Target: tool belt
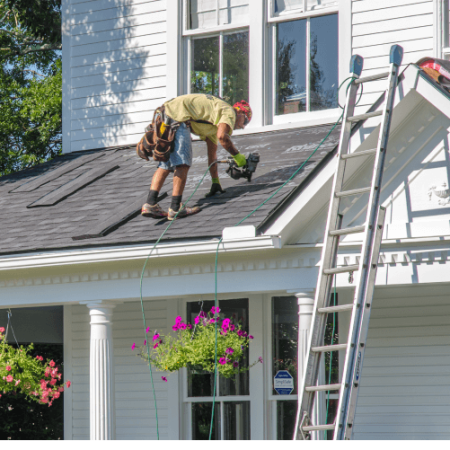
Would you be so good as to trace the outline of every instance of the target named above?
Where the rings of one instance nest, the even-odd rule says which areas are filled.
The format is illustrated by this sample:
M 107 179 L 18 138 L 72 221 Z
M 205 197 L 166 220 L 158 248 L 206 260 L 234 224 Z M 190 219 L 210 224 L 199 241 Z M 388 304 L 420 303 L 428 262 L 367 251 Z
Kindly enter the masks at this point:
M 165 106 L 163 105 L 155 110 L 152 121 L 153 122 L 146 127 L 144 136 L 137 145 L 136 152 L 139 157 L 148 161 L 151 156 L 156 161 L 168 162 L 170 154 L 174 149 L 174 139 L 177 131 L 181 123 L 170 118 L 165 112 Z

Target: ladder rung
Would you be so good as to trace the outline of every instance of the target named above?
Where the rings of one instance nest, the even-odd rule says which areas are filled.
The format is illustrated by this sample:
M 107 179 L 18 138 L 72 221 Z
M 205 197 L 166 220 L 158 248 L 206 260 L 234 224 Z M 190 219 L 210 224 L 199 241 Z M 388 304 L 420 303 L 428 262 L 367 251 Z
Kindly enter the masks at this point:
M 319 425 L 303 426 L 302 429 L 305 432 L 315 431 L 319 431 L 334 430 L 335 426 L 335 424 L 329 424 L 325 425 Z
M 346 350 L 347 348 L 347 344 L 338 344 L 334 345 L 325 346 L 315 347 L 311 347 L 311 351 L 318 353 L 323 352 L 330 352 L 342 350 Z
M 344 304 L 346 305 L 329 306 L 331 307 L 318 308 L 318 312 L 323 314 L 324 313 L 328 314 L 331 313 L 338 312 L 351 311 L 353 308 L 353 304 Z
M 365 225 L 361 225 L 363 226 L 358 226 L 349 228 L 345 228 L 337 230 L 330 231 L 329 234 L 331 236 L 339 236 L 351 234 L 358 233 L 365 231 Z
M 356 265 L 351 265 L 340 267 L 328 269 L 324 269 L 323 272 L 326 275 L 330 275 L 342 273 L 351 272 L 357 271 L 359 269 L 359 265 L 358 264 Z
M 386 73 L 382 73 L 365 77 L 361 78 L 358 79 L 353 82 L 356 84 L 360 84 L 366 82 L 374 81 L 380 79 L 385 78 L 389 76 L 390 72 L 384 72 Z
M 337 391 L 341 389 L 341 384 L 328 384 L 330 385 L 313 386 L 305 387 L 305 391 L 311 392 L 328 391 Z
M 363 187 L 365 188 L 361 188 L 345 191 L 337 192 L 336 191 L 335 196 L 339 198 L 349 196 L 357 195 L 365 193 L 370 192 L 371 188 L 372 187 Z
M 380 110 L 376 111 L 350 117 L 347 117 L 347 121 L 352 122 L 357 122 L 366 120 L 370 118 L 379 116 L 383 114 L 383 110 Z
M 378 148 L 374 148 L 368 150 L 357 152 L 341 155 L 341 159 L 349 159 L 362 156 L 366 156 L 371 155 L 376 153 L 377 149 Z

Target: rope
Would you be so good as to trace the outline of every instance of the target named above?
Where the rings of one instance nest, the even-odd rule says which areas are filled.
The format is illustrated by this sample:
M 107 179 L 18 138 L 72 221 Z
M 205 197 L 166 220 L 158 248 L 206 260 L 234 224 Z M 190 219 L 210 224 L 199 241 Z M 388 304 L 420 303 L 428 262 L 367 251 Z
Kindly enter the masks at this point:
M 144 273 L 149 259 L 153 252 L 156 247 L 170 228 L 174 222 L 180 212 L 185 208 L 187 204 L 195 194 L 198 189 L 203 181 L 208 172 L 210 168 L 215 162 L 207 168 L 201 179 L 192 193 L 176 214 L 174 218 L 168 225 L 155 243 L 152 247 L 146 259 L 141 273 L 140 282 L 140 296 L 141 308 L 142 312 L 145 335 L 146 346 L 149 364 L 149 370 L 151 381 L 152 386 L 156 420 L 157 440 L 159 440 L 159 427 L 158 418 L 156 397 L 156 393 L 154 385 L 153 375 L 151 365 L 150 354 L 149 341 L 147 338 L 147 329 L 145 313 L 144 309 L 142 289 Z

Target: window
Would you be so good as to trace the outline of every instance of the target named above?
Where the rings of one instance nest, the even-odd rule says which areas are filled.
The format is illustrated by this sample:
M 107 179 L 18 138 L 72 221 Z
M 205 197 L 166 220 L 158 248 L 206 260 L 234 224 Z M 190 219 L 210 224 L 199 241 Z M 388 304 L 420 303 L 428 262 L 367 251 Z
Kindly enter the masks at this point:
M 272 14 L 275 16 L 282 15 L 287 13 L 311 11 L 320 9 L 325 8 L 331 5 L 336 5 L 339 3 L 335 0 L 272 0 Z
M 185 2 L 188 20 L 187 27 L 191 30 L 204 29 L 217 27 L 223 25 L 240 24 L 248 22 L 248 15 L 249 11 L 248 0 L 189 0 Z
M 317 111 L 337 107 L 338 75 L 338 29 L 337 14 L 328 15 L 274 24 L 275 32 L 276 57 L 275 90 L 275 116 L 300 112 Z
M 231 380 L 218 375 L 212 439 L 217 440 L 247 440 L 251 439 L 250 426 L 250 401 L 249 372 L 243 372 Z M 212 396 L 214 384 L 214 375 L 193 367 L 187 370 L 187 396 L 186 403 L 190 417 L 191 437 L 195 440 L 207 440 L 209 436 L 212 411 Z M 232 317 L 242 324 L 244 330 L 249 330 L 249 299 L 238 299 L 236 300 L 223 300 L 219 301 L 220 316 Z M 187 304 L 187 319 L 192 323 L 201 310 L 208 312 L 214 305 L 214 301 L 205 301 L 203 302 L 191 302 Z
M 248 30 L 234 33 L 221 34 L 217 36 L 191 39 L 190 45 L 192 57 L 191 61 L 190 92 L 210 94 L 223 98 L 227 102 L 233 105 L 236 101 L 249 99 L 248 80 L 248 67 L 249 57 L 248 53 L 249 35 Z
M 435 41 L 435 46 L 438 50 L 437 52 L 437 56 L 448 60 L 450 59 L 450 40 L 449 36 L 450 32 L 449 19 L 449 0 L 435 0 L 435 15 L 434 19 Z

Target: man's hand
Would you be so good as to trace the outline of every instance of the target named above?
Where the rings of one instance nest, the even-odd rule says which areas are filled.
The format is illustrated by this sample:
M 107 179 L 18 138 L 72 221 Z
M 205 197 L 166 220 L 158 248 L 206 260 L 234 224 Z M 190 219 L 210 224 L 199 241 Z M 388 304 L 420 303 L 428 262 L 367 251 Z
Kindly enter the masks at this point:
M 225 193 L 226 191 L 222 189 L 220 183 L 216 183 L 214 182 L 211 187 L 211 189 L 209 193 L 205 194 L 206 199 L 207 198 L 213 196 L 218 193 Z

